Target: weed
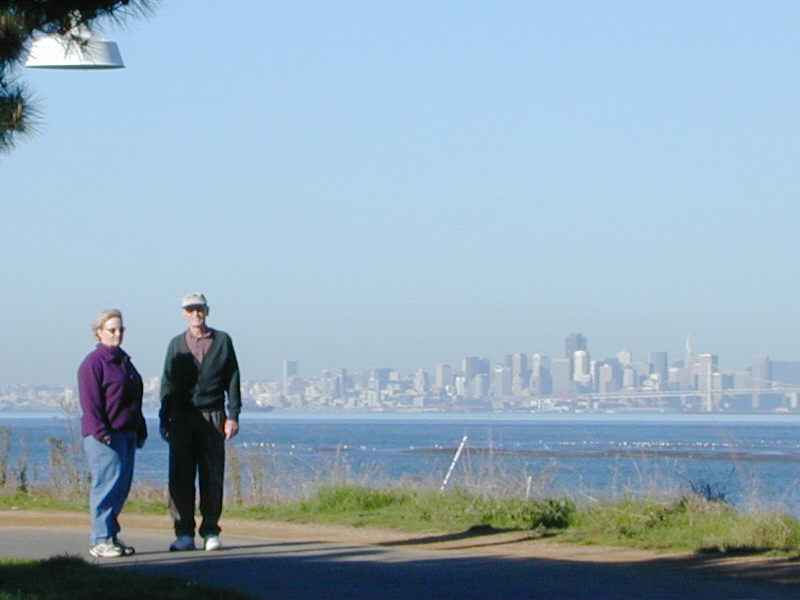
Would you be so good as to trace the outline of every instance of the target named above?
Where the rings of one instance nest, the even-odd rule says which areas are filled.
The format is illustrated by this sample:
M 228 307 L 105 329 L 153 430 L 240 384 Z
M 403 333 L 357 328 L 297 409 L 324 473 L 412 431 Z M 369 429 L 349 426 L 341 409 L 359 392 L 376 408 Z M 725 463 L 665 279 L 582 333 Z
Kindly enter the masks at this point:
M 727 503 L 728 487 L 736 470 L 735 464 L 729 472 L 727 478 L 721 482 L 715 482 L 704 480 L 697 481 L 689 480 L 688 482 L 693 493 L 710 502 L 720 502 Z
M 75 445 L 69 445 L 60 439 L 48 437 L 45 441 L 48 445 L 48 465 L 50 474 L 51 484 L 59 488 L 67 495 L 78 497 L 85 496 L 88 488 L 88 479 L 79 465 L 83 462 L 79 458 L 79 451 Z
M 4 487 L 8 480 L 8 462 L 10 450 L 11 432 L 12 434 L 11 428 L 7 426 L 0 427 L 0 489 Z
M 26 449 L 23 445 L 23 451 L 18 460 L 18 465 L 16 474 L 17 484 L 17 491 L 21 493 L 27 493 L 29 490 L 28 474 L 27 453 Z
M 227 452 L 227 460 L 229 467 L 228 469 L 230 482 L 233 489 L 233 503 L 237 506 L 241 506 L 243 502 L 242 487 L 242 472 L 239 454 L 236 450 L 235 446 L 231 446 Z

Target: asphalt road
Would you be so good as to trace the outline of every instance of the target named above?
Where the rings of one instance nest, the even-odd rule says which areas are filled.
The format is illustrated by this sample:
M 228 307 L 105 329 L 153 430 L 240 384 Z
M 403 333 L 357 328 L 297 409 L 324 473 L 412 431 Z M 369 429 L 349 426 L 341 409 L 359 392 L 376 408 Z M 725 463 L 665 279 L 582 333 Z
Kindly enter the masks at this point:
M 715 569 L 695 568 L 672 559 L 606 563 L 479 555 L 471 552 L 432 550 L 395 546 L 377 546 L 270 539 L 260 537 L 224 535 L 225 550 L 217 552 L 200 551 L 171 553 L 166 550 L 172 538 L 168 530 L 126 528 L 123 538 L 138 550 L 132 558 L 94 559 L 88 555 L 88 531 L 74 526 L 46 527 L 0 525 L 0 557 L 41 558 L 65 554 L 78 555 L 109 568 L 132 569 L 147 573 L 179 575 L 191 581 L 236 589 L 269 600 L 317 600 L 340 599 L 379 600 L 533 600 L 769 600 L 800 599 L 800 586 L 759 579 L 735 577 Z

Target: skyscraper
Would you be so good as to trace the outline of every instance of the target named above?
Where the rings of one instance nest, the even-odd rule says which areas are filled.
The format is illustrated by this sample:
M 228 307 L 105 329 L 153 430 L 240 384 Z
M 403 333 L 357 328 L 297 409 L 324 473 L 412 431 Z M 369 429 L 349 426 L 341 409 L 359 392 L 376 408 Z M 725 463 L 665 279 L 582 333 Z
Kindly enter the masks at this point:
M 290 377 L 298 375 L 298 361 L 294 360 L 284 359 L 282 364 L 283 380 L 286 381 Z
M 476 356 L 462 358 L 462 372 L 464 376 L 466 385 L 470 385 L 473 378 L 478 374 L 480 367 L 480 358 Z
M 755 388 L 763 389 L 771 387 L 772 379 L 772 365 L 769 356 L 759 356 L 756 360 L 752 370 L 753 382 Z
M 512 355 L 511 367 L 512 385 L 512 390 L 515 395 L 521 395 L 523 390 L 527 389 L 530 376 L 530 371 L 528 359 L 526 353 L 516 353 Z
M 698 390 L 701 395 L 701 405 L 706 412 L 711 412 L 716 408 L 717 396 L 714 392 L 716 387 L 721 392 L 721 385 L 716 386 L 714 375 L 717 371 L 718 356 L 710 353 L 704 353 L 697 356 L 698 368 Z
M 571 393 L 573 388 L 572 383 L 571 360 L 568 358 L 555 358 L 551 360 L 550 366 L 552 393 L 558 395 L 567 395 Z
M 603 394 L 606 394 L 619 391 L 620 387 L 620 381 L 614 364 L 607 362 L 599 366 L 598 373 L 599 380 L 598 385 L 598 391 Z
M 573 356 L 573 364 L 572 379 L 582 386 L 587 387 L 591 385 L 590 364 L 589 354 L 584 350 L 577 350 Z
M 419 369 L 416 373 L 414 377 L 414 391 L 421 394 L 427 392 L 429 385 L 429 377 L 427 372 L 423 369 Z
M 666 351 L 654 351 L 650 353 L 650 374 L 658 376 L 660 382 L 666 383 L 668 378 L 668 355 Z
M 627 366 L 631 365 L 633 361 L 633 357 L 632 352 L 626 349 L 622 349 L 617 352 L 616 356 L 619 362 L 623 366 Z
M 510 368 L 504 365 L 497 365 L 494 369 L 492 383 L 493 396 L 496 398 L 503 398 L 511 395 L 512 391 L 512 373 Z
M 445 389 L 453 385 L 453 373 L 451 364 L 441 363 L 436 366 L 435 377 L 435 386 L 439 389 Z
M 759 356 L 752 368 L 752 377 L 753 389 L 758 390 L 767 389 L 771 387 L 772 383 L 772 365 L 769 356 Z M 761 393 L 753 390 L 751 402 L 751 410 L 759 410 L 761 407 Z
M 586 337 L 579 333 L 572 333 L 565 340 L 565 357 L 572 360 L 576 351 L 583 350 L 587 350 L 587 341 Z
M 284 395 L 289 396 L 295 389 L 294 381 L 297 377 L 298 371 L 298 361 L 294 360 L 284 359 L 282 366 L 282 371 L 283 379 L 282 377 L 283 391 Z
M 550 375 L 550 362 L 548 358 L 538 353 L 534 353 L 531 359 L 531 373 L 528 385 L 529 389 L 535 394 L 546 394 L 550 393 L 552 389 Z
M 696 387 L 695 374 L 696 376 L 695 359 L 693 349 L 691 342 L 690 336 L 688 333 L 687 335 L 684 352 L 684 362 L 683 366 L 684 370 L 683 379 L 681 386 L 684 389 L 695 389 Z

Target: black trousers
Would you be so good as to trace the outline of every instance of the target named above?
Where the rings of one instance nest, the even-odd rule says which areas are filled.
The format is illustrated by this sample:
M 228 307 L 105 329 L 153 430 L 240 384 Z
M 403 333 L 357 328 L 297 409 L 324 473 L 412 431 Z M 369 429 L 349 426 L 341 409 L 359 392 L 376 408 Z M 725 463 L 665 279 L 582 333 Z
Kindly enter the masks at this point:
M 194 410 L 181 412 L 171 415 L 169 426 L 169 505 L 176 535 L 194 536 L 196 494 L 195 481 L 197 477 L 199 492 L 199 507 L 202 518 L 199 532 L 202 537 L 220 534 L 218 522 L 221 514 L 223 498 L 225 453 L 223 428 L 225 419 L 224 411 L 206 411 Z

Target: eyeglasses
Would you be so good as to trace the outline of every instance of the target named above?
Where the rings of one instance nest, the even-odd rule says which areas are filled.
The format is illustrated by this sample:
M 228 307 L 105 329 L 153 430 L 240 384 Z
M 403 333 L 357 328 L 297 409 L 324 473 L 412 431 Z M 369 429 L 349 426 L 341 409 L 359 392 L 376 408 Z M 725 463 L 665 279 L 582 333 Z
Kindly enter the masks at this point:
M 204 312 L 206 311 L 206 307 L 202 305 L 193 305 L 191 306 L 182 307 L 185 312 Z

